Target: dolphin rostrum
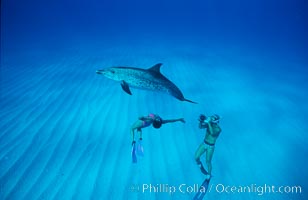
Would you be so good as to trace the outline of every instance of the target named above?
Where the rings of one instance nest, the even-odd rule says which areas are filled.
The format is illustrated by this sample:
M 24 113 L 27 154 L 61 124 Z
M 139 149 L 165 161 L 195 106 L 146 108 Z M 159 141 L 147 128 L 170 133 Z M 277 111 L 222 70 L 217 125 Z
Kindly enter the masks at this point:
M 110 79 L 117 81 L 121 81 L 121 85 L 123 90 L 127 93 L 131 95 L 132 94 L 130 90 L 129 86 L 136 88 L 157 91 L 164 92 L 169 94 L 182 101 L 187 101 L 193 103 L 197 103 L 192 101 L 185 98 L 179 88 L 173 83 L 164 76 L 160 72 L 161 63 L 159 63 L 148 69 L 144 69 L 131 67 L 112 67 L 96 71 L 97 74 L 101 74 Z

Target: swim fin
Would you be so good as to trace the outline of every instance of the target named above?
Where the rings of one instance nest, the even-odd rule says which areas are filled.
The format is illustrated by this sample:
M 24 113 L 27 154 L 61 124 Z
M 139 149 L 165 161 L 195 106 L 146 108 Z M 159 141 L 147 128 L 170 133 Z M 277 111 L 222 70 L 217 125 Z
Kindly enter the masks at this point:
M 142 140 L 139 140 L 137 146 L 136 151 L 138 156 L 144 156 L 144 151 L 142 143 Z
M 209 183 L 210 181 L 211 180 L 206 178 L 201 185 L 198 190 L 198 191 L 194 197 L 193 200 L 202 200 L 204 197 L 208 189 Z
M 133 163 L 137 163 L 136 149 L 135 142 L 132 147 L 132 154 L 131 152 L 132 156 L 132 161 Z

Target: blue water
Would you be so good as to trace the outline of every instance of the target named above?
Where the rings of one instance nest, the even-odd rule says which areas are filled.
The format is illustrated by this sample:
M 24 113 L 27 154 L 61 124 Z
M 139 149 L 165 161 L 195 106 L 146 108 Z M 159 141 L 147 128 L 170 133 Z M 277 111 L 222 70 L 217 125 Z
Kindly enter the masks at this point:
M 301 0 L 265 1 L 144 1 L 138 0 L 128 1 L 68 0 L 40 1 L 2 0 L 1 7 L 0 169 L 0 199 L 193 199 L 196 187 L 201 184 L 204 178 L 194 161 L 194 153 L 204 136 L 204 130 L 199 130 L 197 119 L 201 113 L 208 115 L 216 113 L 222 116 L 220 124 L 222 132 L 217 141 L 213 159 L 213 177 L 205 199 L 307 199 L 307 161 L 308 149 L 306 144 L 308 128 L 306 121 L 308 112 L 307 102 L 308 46 L 307 3 Z M 112 66 L 127 66 L 148 68 L 157 63 L 164 63 L 160 71 L 178 86 L 186 98 L 199 103 L 195 104 L 180 101 L 166 94 L 132 89 L 132 97 L 123 92 L 119 83 L 95 74 L 96 70 Z M 166 124 L 159 131 L 151 127 L 143 129 L 144 157 L 138 157 L 138 164 L 132 164 L 131 157 L 130 127 L 140 116 L 155 112 L 165 119 L 184 117 L 187 123 Z M 252 191 L 240 191 L 241 187 L 250 187 Z M 151 191 L 142 187 L 156 186 Z M 283 192 L 277 192 L 280 185 Z M 237 189 L 231 193 L 231 186 Z

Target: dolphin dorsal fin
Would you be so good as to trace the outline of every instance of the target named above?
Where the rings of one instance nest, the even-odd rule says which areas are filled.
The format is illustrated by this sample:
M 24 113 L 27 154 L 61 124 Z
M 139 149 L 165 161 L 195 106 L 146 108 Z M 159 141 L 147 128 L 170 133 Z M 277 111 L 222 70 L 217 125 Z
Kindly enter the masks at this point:
M 155 65 L 148 69 L 148 70 L 160 73 L 160 68 L 162 65 L 162 63 L 159 63 Z

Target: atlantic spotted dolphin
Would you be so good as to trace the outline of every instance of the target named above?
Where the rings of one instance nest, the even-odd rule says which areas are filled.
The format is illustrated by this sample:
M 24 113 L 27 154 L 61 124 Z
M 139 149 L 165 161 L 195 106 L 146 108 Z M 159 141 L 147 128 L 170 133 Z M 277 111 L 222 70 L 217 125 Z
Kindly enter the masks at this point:
M 131 95 L 130 86 L 135 88 L 162 92 L 167 93 L 182 101 L 187 101 L 193 103 L 197 103 L 192 101 L 185 98 L 179 88 L 173 83 L 160 73 L 161 62 L 148 69 L 144 69 L 131 67 L 112 67 L 96 71 L 97 74 L 101 74 L 110 79 L 117 81 L 121 81 L 121 85 L 123 90 L 127 93 Z

